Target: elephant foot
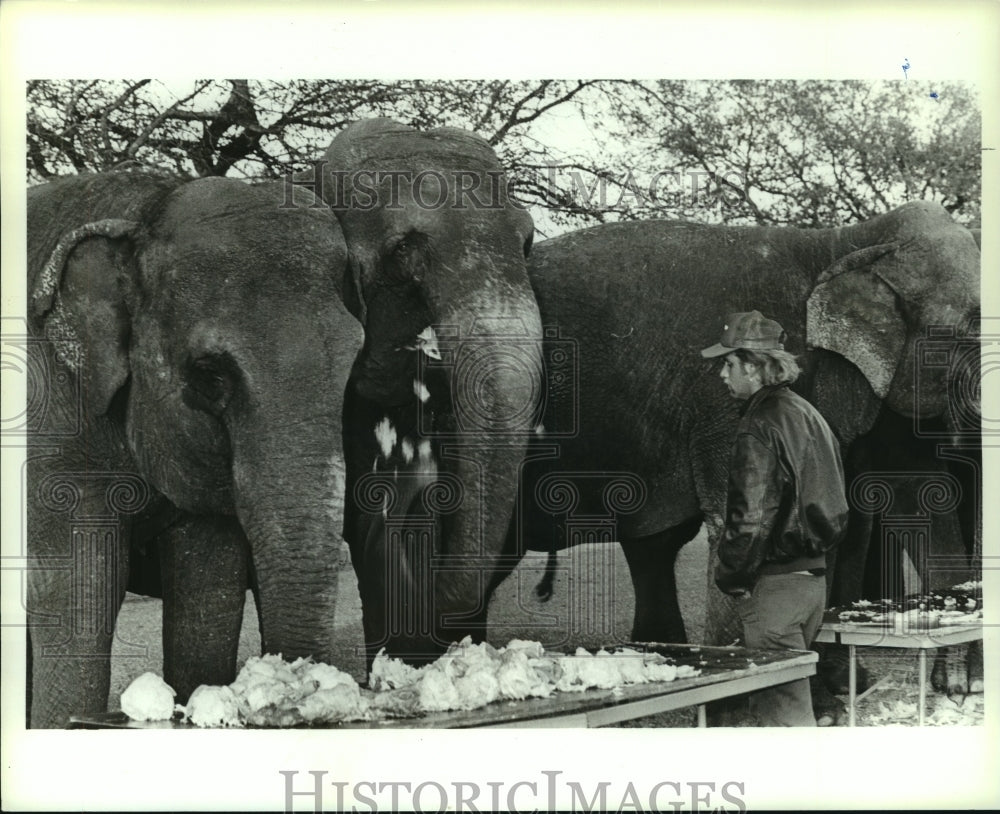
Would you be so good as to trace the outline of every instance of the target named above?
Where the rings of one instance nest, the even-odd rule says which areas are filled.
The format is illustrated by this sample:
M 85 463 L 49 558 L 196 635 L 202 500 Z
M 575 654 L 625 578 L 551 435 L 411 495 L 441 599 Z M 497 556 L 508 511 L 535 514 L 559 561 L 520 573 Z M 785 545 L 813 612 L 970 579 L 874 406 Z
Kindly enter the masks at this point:
M 817 666 L 817 673 L 826 689 L 834 695 L 845 695 L 849 693 L 849 660 L 846 648 L 830 646 L 823 652 Z M 864 692 L 870 685 L 868 670 L 858 662 L 856 669 L 855 690 L 858 693 Z
M 971 690 L 971 678 L 973 674 L 971 652 L 972 648 L 964 646 L 952 646 L 939 649 L 935 659 L 931 675 L 931 683 L 934 690 L 940 693 L 946 693 L 949 698 L 961 702 Z M 982 685 L 981 670 L 978 684 Z
M 984 693 L 983 643 L 980 639 L 969 644 L 968 653 L 968 687 L 969 693 Z
M 552 597 L 554 593 L 554 587 L 555 571 L 557 564 L 557 555 L 555 551 L 551 551 L 548 556 L 545 571 L 542 578 L 536 586 L 534 590 L 537 597 L 540 601 L 545 602 L 549 601 Z
M 965 699 L 968 694 L 968 686 L 963 677 L 963 681 L 950 684 L 947 689 L 947 698 L 958 707 L 963 707 Z
M 939 653 L 935 657 L 930 677 L 932 689 L 936 692 L 943 693 L 947 690 L 947 682 L 945 660 L 943 656 Z

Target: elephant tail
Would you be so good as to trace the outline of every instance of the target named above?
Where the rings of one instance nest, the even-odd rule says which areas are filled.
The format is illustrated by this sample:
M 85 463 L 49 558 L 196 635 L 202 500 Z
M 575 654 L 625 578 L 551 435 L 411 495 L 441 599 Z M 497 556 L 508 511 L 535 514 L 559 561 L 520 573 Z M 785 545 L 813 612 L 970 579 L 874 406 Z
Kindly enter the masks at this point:
M 547 602 L 551 599 L 554 593 L 554 584 L 555 572 L 557 561 L 557 551 L 551 550 L 548 555 L 545 571 L 542 578 L 536 586 L 535 589 L 536 596 L 543 602 Z

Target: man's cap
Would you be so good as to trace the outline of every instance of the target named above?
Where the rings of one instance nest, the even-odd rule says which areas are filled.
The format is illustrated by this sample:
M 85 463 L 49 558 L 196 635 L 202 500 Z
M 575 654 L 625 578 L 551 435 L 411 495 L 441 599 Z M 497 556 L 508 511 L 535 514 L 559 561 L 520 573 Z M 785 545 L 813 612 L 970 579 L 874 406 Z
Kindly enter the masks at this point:
M 703 358 L 713 358 L 727 355 L 737 349 L 760 350 L 784 350 L 785 333 L 779 323 L 765 317 L 757 309 L 750 312 L 732 313 L 727 318 L 720 342 L 701 351 Z

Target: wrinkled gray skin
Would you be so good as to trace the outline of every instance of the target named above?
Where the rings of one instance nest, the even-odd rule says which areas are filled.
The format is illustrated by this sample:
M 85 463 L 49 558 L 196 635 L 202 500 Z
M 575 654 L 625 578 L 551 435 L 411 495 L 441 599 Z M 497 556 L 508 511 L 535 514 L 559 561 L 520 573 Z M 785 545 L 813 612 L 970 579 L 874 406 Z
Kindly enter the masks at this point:
M 345 399 L 344 429 L 347 482 L 344 532 L 359 581 L 368 659 L 384 646 L 390 654 L 417 661 L 438 655 L 449 643 L 468 635 L 484 637 L 486 578 L 496 570 L 515 499 L 519 464 L 538 418 L 542 378 L 539 316 L 524 266 L 534 230 L 530 216 L 508 200 L 499 162 L 488 144 L 473 133 L 451 128 L 420 132 L 385 118 L 356 122 L 337 135 L 321 162 L 322 194 L 340 220 L 350 253 L 352 283 L 346 302 L 365 327 L 365 344 L 353 367 Z
M 715 587 L 712 576 L 723 519 L 728 461 L 738 416 L 736 403 L 719 380 L 719 362 L 701 359 L 699 350 L 717 342 L 726 314 L 757 309 L 780 322 L 788 333 L 787 349 L 799 355 L 804 372 L 795 388 L 822 411 L 846 451 L 871 429 L 883 406 L 897 414 L 951 421 L 948 367 L 921 367 L 919 388 L 914 376 L 914 353 L 929 326 L 952 326 L 960 343 L 979 311 L 979 253 L 973 238 L 937 205 L 917 201 L 861 224 L 832 229 L 728 227 L 664 221 L 634 222 L 598 226 L 548 240 L 534 247 L 528 270 L 545 327 L 558 326 L 563 343 L 572 342 L 580 372 L 556 384 L 550 368 L 542 443 L 558 445 L 558 459 L 527 462 L 519 517 L 513 525 L 508 546 L 514 563 L 524 550 L 567 545 L 563 530 L 572 516 L 602 518 L 614 523 L 631 571 L 636 600 L 633 636 L 636 640 L 685 641 L 685 632 L 677 602 L 674 567 L 677 550 L 707 524 L 711 549 L 705 642 L 728 645 L 741 634 L 730 600 Z M 847 539 L 840 547 L 835 573 L 841 575 L 838 601 L 858 598 L 869 537 Z
M 29 326 L 38 341 L 30 346 L 39 402 L 30 437 L 28 499 L 29 710 L 31 727 L 63 727 L 71 714 L 105 710 L 109 688 L 111 636 L 126 586 L 164 596 L 164 674 L 183 702 L 198 683 L 225 684 L 234 678 L 239 629 L 247 584 L 256 586 L 264 651 L 331 660 L 342 476 L 341 413 L 347 371 L 361 341 L 361 329 L 342 303 L 347 250 L 335 218 L 302 191 L 296 207 L 279 208 L 286 190 L 279 184 L 251 186 L 227 179 L 177 180 L 133 171 L 63 178 L 28 191 Z

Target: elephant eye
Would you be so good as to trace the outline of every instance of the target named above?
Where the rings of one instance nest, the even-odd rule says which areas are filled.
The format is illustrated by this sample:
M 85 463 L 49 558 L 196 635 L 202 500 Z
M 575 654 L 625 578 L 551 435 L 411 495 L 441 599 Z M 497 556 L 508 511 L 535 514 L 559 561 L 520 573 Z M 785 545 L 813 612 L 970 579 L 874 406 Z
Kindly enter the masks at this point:
M 182 394 L 184 402 L 193 409 L 201 410 L 217 416 L 225 410 L 233 391 L 233 379 L 230 362 L 225 356 L 212 355 L 190 361 L 185 372 L 185 382 Z
M 430 239 L 428 235 L 415 230 L 410 230 L 394 244 L 386 260 L 387 282 L 393 283 L 420 282 L 426 274 L 430 258 Z

